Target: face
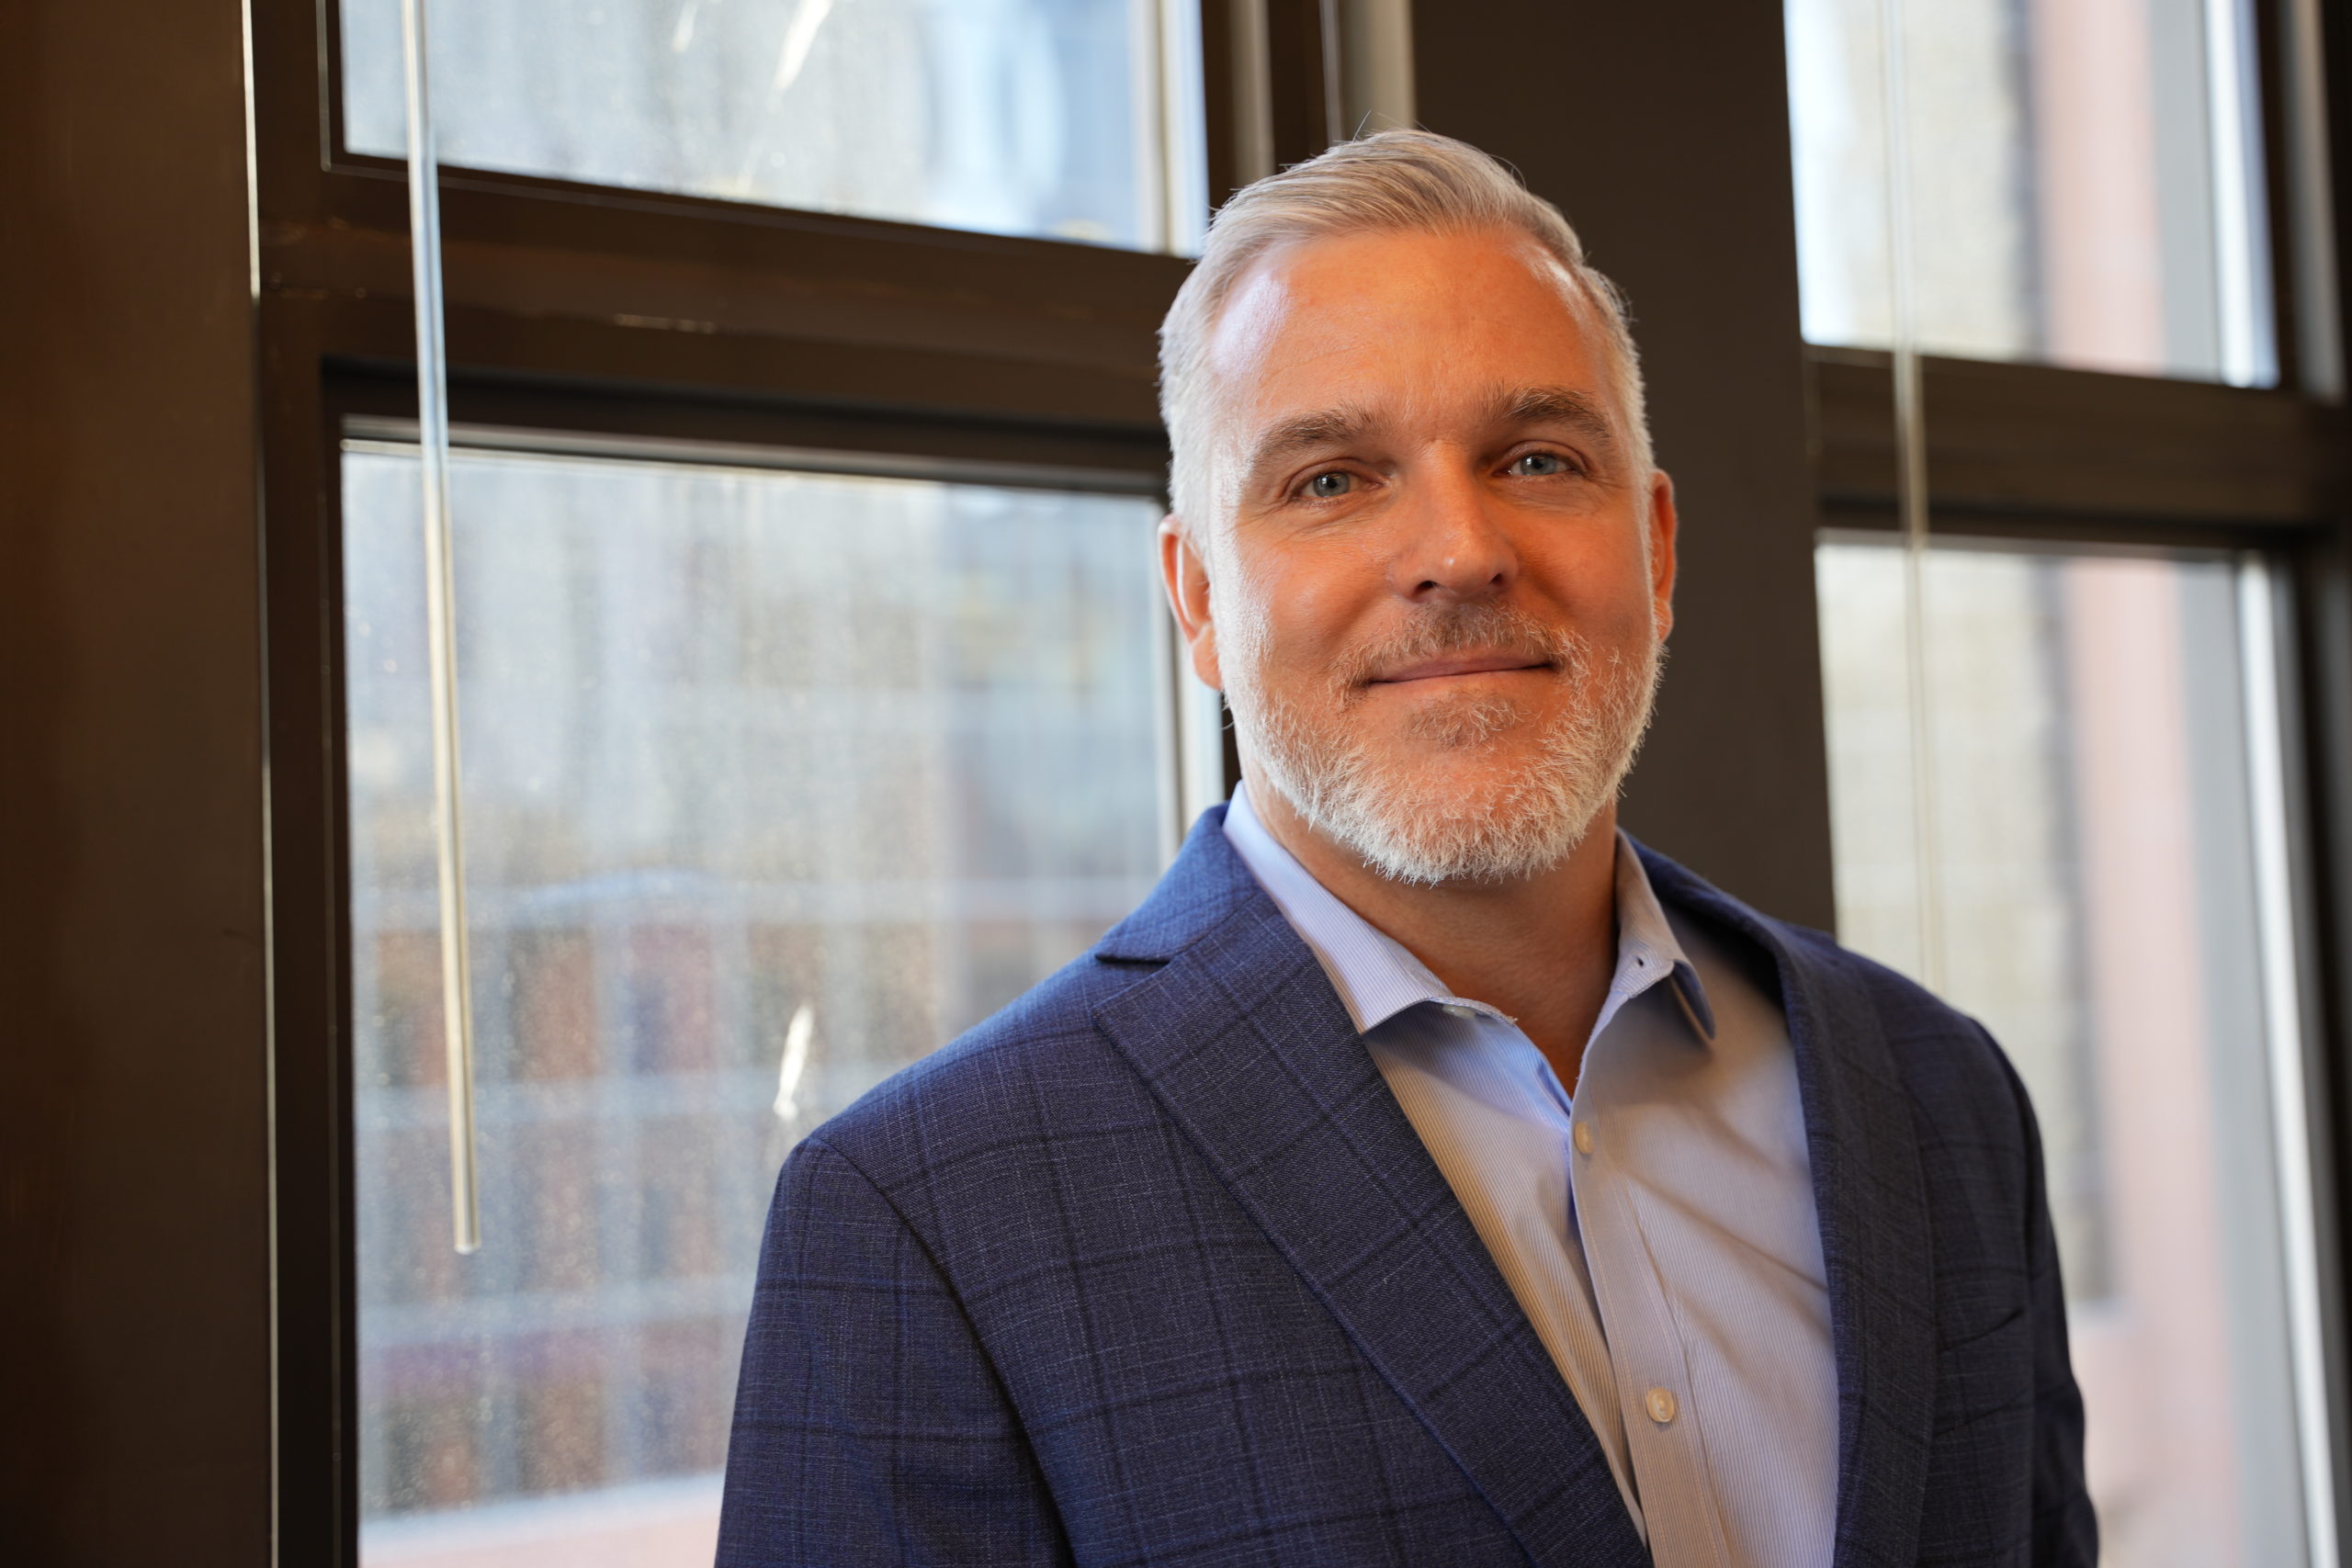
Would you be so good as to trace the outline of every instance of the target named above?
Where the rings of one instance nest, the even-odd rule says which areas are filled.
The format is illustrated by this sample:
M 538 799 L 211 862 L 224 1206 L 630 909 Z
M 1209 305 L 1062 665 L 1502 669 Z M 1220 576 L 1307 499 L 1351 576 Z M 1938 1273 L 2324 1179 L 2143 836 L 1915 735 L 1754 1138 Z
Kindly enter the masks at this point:
M 1228 694 L 1253 789 L 1279 791 L 1313 828 L 1387 875 L 1412 882 L 1490 880 L 1537 874 L 1567 855 L 1610 806 L 1647 717 L 1672 588 L 1674 510 L 1666 476 L 1636 471 L 1623 414 L 1611 394 L 1597 322 L 1565 271 L 1517 235 L 1363 235 L 1303 243 L 1271 253 L 1236 288 L 1208 347 L 1220 412 L 1211 466 L 1215 517 L 1171 520 L 1162 537 L 1163 569 L 1198 674 Z

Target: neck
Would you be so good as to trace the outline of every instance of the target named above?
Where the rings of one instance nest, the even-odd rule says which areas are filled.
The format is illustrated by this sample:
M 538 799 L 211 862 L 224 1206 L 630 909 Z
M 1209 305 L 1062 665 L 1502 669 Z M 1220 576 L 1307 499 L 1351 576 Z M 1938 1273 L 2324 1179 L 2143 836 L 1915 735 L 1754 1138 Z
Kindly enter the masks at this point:
M 1486 1003 L 1512 1017 L 1573 1092 L 1586 1042 L 1606 996 L 1616 961 L 1614 803 L 1603 807 L 1576 850 L 1557 864 L 1531 877 L 1503 882 L 1463 882 L 1428 886 L 1397 882 L 1371 868 L 1355 852 L 1315 829 L 1247 758 L 1243 770 L 1252 807 L 1269 833 L 1330 892 L 1362 918 L 1411 952 L 1455 995 Z

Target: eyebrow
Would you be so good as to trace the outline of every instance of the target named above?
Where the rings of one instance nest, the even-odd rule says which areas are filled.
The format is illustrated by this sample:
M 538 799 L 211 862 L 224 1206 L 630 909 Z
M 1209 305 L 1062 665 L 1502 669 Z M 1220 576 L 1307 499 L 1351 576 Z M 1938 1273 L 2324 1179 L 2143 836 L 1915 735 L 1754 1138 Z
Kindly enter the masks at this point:
M 1496 427 L 1546 423 L 1565 424 L 1613 457 L 1620 444 L 1616 424 L 1604 402 L 1576 389 L 1555 386 L 1530 386 L 1507 389 L 1494 398 L 1487 419 Z
M 1350 445 L 1372 427 L 1375 421 L 1368 411 L 1350 405 L 1298 414 L 1280 421 L 1261 432 L 1251 446 L 1242 470 L 1253 485 L 1271 468 L 1295 456 L 1322 448 Z

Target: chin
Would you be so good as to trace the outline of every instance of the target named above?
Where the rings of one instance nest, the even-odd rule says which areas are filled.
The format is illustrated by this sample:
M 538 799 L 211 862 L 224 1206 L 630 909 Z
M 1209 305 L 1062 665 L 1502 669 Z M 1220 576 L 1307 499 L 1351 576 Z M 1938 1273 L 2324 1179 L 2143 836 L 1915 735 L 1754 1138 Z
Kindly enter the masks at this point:
M 1616 795 L 1646 727 L 1657 671 L 1655 649 L 1641 660 L 1574 658 L 1569 686 L 1578 700 L 1544 713 L 1496 693 L 1466 693 L 1390 715 L 1347 705 L 1295 704 L 1260 686 L 1253 671 L 1227 687 L 1243 739 L 1272 784 L 1314 830 L 1389 880 L 1414 885 L 1494 884 L 1528 879 L 1554 869 L 1580 847 Z
M 1344 748 L 1311 748 L 1298 745 L 1296 736 L 1261 735 L 1254 748 L 1267 777 L 1316 831 L 1357 855 L 1368 868 L 1394 881 L 1423 886 L 1523 880 L 1551 870 L 1579 848 L 1614 793 L 1623 767 L 1589 769 L 1537 730 L 1446 743 L 1424 734 L 1401 742 L 1360 740 Z
M 1613 779 L 1605 789 L 1579 788 L 1577 781 L 1544 758 L 1507 767 L 1487 757 L 1464 766 L 1404 764 L 1371 772 L 1331 815 L 1326 829 L 1358 853 L 1368 866 L 1393 880 L 1421 885 L 1465 883 L 1491 884 L 1528 879 L 1552 870 L 1581 847 L 1614 789 Z

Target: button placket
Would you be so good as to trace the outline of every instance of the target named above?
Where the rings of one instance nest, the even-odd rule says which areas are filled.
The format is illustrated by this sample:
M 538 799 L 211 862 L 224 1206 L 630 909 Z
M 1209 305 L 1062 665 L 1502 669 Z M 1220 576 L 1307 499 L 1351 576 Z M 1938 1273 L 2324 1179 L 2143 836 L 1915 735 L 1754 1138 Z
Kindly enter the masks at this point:
M 1614 1078 L 1613 1042 L 1596 1038 L 1589 1050 L 1571 1130 L 1571 1182 L 1584 1224 L 1579 1236 L 1591 1271 L 1596 1304 L 1609 1339 L 1632 1468 L 1645 1496 L 1662 1505 L 1647 1520 L 1652 1551 L 1720 1567 L 1724 1558 L 1696 1503 L 1706 1495 L 1704 1451 L 1686 1409 L 1683 1350 L 1664 1289 L 1641 1242 L 1623 1144 L 1613 1145 L 1611 1157 L 1600 1158 L 1597 1109 L 1607 1102 Z M 1612 1126 L 1611 1136 L 1637 1136 Z

